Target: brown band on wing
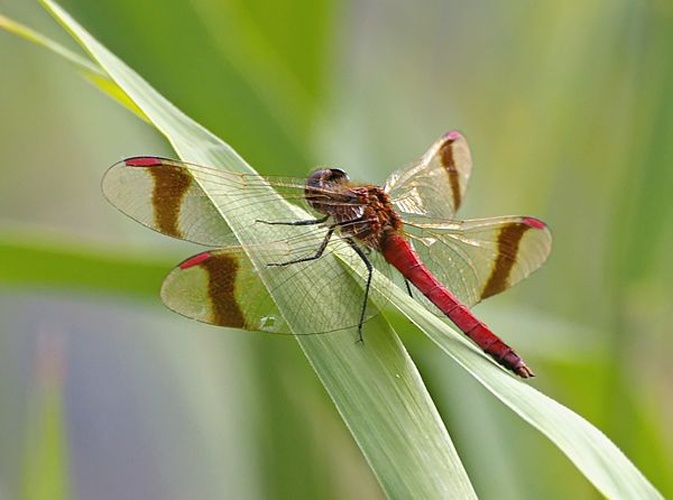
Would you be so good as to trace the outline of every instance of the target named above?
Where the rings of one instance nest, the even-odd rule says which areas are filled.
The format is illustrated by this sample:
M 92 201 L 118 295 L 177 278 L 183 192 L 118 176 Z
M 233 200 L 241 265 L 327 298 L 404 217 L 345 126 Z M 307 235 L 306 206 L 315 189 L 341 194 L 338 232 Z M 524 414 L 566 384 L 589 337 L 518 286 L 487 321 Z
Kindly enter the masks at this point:
M 152 197 L 152 202 L 154 213 L 155 224 L 160 232 L 178 238 L 184 237 L 178 226 L 179 216 L 183 199 L 192 182 L 192 177 L 184 169 L 165 167 L 147 168 L 147 171 L 152 175 L 154 182 Z
M 212 313 L 211 322 L 217 325 L 243 329 L 247 329 L 245 319 L 235 296 L 235 285 L 238 268 L 236 260 L 227 254 L 214 254 L 198 264 L 208 273 L 209 280 L 208 289 L 208 295 L 211 301 Z
M 532 227 L 524 223 L 512 223 L 502 228 L 498 236 L 498 255 L 493 267 L 490 277 L 481 294 L 481 300 L 501 292 L 509 286 L 509 276 L 517 258 L 519 244 L 525 232 Z
M 458 209 L 461 203 L 461 199 L 460 178 L 453 154 L 453 144 L 456 140 L 448 138 L 440 147 L 439 156 L 441 163 L 448 175 L 453 198 L 453 205 L 454 211 Z

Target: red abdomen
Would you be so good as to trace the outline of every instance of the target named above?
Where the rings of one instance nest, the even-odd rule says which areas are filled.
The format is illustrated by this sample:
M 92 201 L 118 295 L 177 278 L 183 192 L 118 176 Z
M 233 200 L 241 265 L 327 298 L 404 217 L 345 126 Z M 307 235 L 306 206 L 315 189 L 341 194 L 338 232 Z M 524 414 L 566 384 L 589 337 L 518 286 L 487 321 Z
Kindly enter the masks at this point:
M 386 238 L 381 246 L 380 250 L 385 259 L 392 265 L 426 297 L 446 315 L 456 326 L 499 363 L 523 378 L 535 376 L 515 351 L 500 339 L 463 304 L 427 269 L 406 239 L 396 232 L 392 232 Z

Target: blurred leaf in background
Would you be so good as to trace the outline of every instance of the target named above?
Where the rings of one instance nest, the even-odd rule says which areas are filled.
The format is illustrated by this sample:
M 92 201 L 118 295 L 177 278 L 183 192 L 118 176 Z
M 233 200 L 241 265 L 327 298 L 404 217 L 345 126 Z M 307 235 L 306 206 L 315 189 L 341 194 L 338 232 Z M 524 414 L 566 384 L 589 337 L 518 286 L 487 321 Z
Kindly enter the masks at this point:
M 38 338 L 35 365 L 35 378 L 36 386 L 30 391 L 34 399 L 31 403 L 27 419 L 23 468 L 23 497 L 30 500 L 51 499 L 56 500 L 70 498 L 68 469 L 69 463 L 67 442 L 68 432 L 63 413 L 63 375 L 65 370 L 62 357 L 63 348 L 62 339 L 58 333 L 44 331 Z
M 441 131 L 458 127 L 470 138 L 476 164 L 464 216 L 528 213 L 544 218 L 554 229 L 555 247 L 548 267 L 517 289 L 478 307 L 478 313 L 536 366 L 538 386 L 604 429 L 666 497 L 672 494 L 673 443 L 667 423 L 673 420 L 669 355 L 673 334 L 668 318 L 673 291 L 673 225 L 671 221 L 673 104 L 668 90 L 673 79 L 673 10 L 664 2 L 558 2 L 542 4 L 361 2 L 342 3 L 294 1 L 273 6 L 263 2 L 126 0 L 90 2 L 72 0 L 62 3 L 77 19 L 184 111 L 225 139 L 261 172 L 302 174 L 317 163 L 340 166 L 363 180 L 382 181 L 391 170 L 416 157 Z M 69 458 L 78 468 L 66 467 L 81 498 L 257 497 L 370 497 L 381 494 L 373 477 L 294 344 L 280 339 L 222 333 L 189 324 L 190 331 L 158 306 L 159 266 L 187 255 L 191 249 L 136 228 L 104 203 L 97 185 L 104 169 L 120 157 L 169 151 L 144 125 L 107 100 L 54 57 L 0 31 L 0 69 L 0 106 L 3 110 L 0 132 L 5 180 L 0 186 L 0 308 L 0 450 L 0 496 L 21 491 L 21 464 L 15 461 L 27 431 L 25 401 L 33 389 L 31 365 L 44 324 L 67 332 L 65 415 L 71 429 Z M 417 335 L 405 339 L 421 367 L 480 496 L 522 498 L 588 496 L 594 490 L 551 445 L 525 427 Z M 81 279 L 78 288 L 63 285 L 80 268 L 84 276 L 111 261 L 139 263 L 138 282 L 116 298 L 102 291 L 120 291 L 97 280 Z M 37 5 L 17 0 L 3 0 L 0 11 L 73 46 Z M 14 280 L 14 266 L 29 268 L 36 279 Z

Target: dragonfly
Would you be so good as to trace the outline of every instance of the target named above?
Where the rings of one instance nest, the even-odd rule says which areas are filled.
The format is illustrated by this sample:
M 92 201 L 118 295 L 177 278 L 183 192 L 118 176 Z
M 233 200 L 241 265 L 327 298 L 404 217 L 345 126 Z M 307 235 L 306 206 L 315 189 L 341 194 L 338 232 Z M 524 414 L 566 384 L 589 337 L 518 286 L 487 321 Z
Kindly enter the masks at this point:
M 465 220 L 454 217 L 463 200 L 472 168 L 471 152 L 464 136 L 454 130 L 441 136 L 421 157 L 389 176 L 384 186 L 352 182 L 346 172 L 338 168 L 317 168 L 304 178 L 262 176 L 239 173 L 156 156 L 134 156 L 110 166 L 101 183 L 105 197 L 122 212 L 151 229 L 173 237 L 215 247 L 182 261 L 165 279 L 161 292 L 162 300 L 171 309 L 187 317 L 218 326 L 278 333 L 292 333 L 292 309 L 298 315 L 329 295 L 335 314 L 316 317 L 311 323 L 311 333 L 324 333 L 357 326 L 361 341 L 364 322 L 379 311 L 369 304 L 374 270 L 397 271 L 412 296 L 411 284 L 421 295 L 416 298 L 438 315 L 443 315 L 498 363 L 524 379 L 535 375 L 519 355 L 471 311 L 471 306 L 520 282 L 543 264 L 551 251 L 551 234 L 545 222 L 530 216 L 505 216 Z M 281 229 L 289 234 L 245 246 L 238 243 L 220 210 L 222 205 L 235 206 L 241 217 L 267 207 L 266 214 L 275 214 L 274 204 L 288 201 L 306 210 L 295 220 L 253 219 L 248 224 L 251 235 L 261 233 L 263 228 Z M 318 266 L 325 256 L 342 249 L 363 267 L 364 286 L 351 287 L 352 280 L 339 279 L 349 271 L 337 263 Z M 273 290 L 283 286 L 291 300 L 290 307 L 280 308 Z M 253 252 L 264 265 L 254 264 Z

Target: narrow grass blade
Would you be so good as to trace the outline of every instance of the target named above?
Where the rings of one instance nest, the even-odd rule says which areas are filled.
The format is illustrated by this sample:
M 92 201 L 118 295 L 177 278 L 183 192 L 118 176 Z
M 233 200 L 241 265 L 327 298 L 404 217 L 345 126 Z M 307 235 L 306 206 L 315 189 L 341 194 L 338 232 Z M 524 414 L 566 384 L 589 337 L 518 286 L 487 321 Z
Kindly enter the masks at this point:
M 549 438 L 568 457 L 596 488 L 608 498 L 661 498 L 660 494 L 624 454 L 598 429 L 571 410 L 534 389 L 530 384 L 520 381 L 489 360 L 463 336 L 455 332 L 443 321 L 432 315 L 400 290 L 393 290 L 393 300 L 399 310 L 425 332 L 437 345 L 466 369 L 495 396 L 522 418 Z
M 29 416 L 27 428 L 22 482 L 23 486 L 22 497 L 27 500 L 57 500 L 70 498 L 69 461 L 67 426 L 64 413 L 63 390 L 63 366 L 64 362 L 63 347 L 64 338 L 60 336 L 44 335 L 38 337 L 37 356 L 35 363 L 32 407 Z
M 87 59 L 78 55 L 54 41 L 43 35 L 25 26 L 0 14 L 0 27 L 5 30 L 35 44 L 43 47 L 47 49 L 71 63 L 81 72 L 83 76 L 110 97 L 117 101 L 125 107 L 144 120 L 148 121 L 144 114 L 117 84 L 107 76 L 107 74 L 98 66 Z
M 171 263 L 160 264 L 155 261 L 141 260 L 134 260 L 128 257 L 106 255 L 94 248 L 87 248 L 83 245 L 64 244 L 60 245 L 52 241 L 40 245 L 40 235 L 17 237 L 0 231 L 0 260 L 13 263 L 0 269 L 0 285 L 5 286 L 37 288 L 47 290 L 68 290 L 87 293 L 108 293 L 145 298 L 155 297 Z

